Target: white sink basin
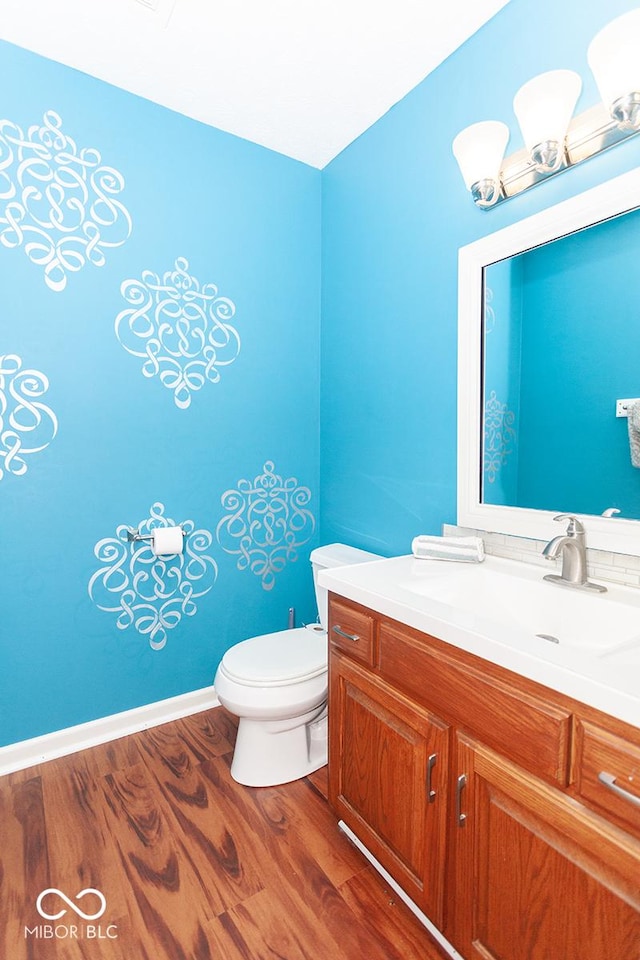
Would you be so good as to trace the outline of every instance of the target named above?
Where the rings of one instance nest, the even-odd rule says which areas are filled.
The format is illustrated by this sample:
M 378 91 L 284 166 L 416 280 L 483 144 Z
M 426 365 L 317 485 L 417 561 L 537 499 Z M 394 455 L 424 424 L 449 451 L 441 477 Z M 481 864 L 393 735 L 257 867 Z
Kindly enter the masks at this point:
M 613 650 L 637 641 L 640 645 L 640 595 L 611 586 L 607 593 L 591 593 L 553 584 L 543 580 L 545 569 L 490 557 L 484 564 L 456 564 L 421 567 L 414 565 L 411 578 L 397 584 L 401 589 L 482 618 L 524 631 L 540 640 L 605 655 Z M 419 561 L 424 565 L 430 561 Z
M 640 667 L 640 589 L 608 583 L 606 593 L 590 593 L 561 586 L 542 580 L 546 572 L 555 572 L 552 564 L 536 565 L 490 556 L 480 565 L 421 560 L 405 556 L 320 571 L 319 585 L 385 616 L 451 644 L 640 727 L 640 689 L 637 678 Z

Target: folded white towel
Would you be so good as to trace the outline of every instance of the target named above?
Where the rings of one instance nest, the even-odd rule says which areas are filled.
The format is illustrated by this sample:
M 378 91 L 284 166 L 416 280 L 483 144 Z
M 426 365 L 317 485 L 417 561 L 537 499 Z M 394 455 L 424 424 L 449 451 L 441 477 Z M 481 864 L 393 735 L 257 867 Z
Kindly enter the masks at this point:
M 628 405 L 627 411 L 628 419 L 628 432 L 630 448 L 631 462 L 633 467 L 640 467 L 640 401 L 636 401 Z
M 419 559 L 434 559 L 463 562 L 480 562 L 484 560 L 484 547 L 483 540 L 478 537 L 443 537 L 422 535 L 415 538 L 412 542 L 412 554 Z

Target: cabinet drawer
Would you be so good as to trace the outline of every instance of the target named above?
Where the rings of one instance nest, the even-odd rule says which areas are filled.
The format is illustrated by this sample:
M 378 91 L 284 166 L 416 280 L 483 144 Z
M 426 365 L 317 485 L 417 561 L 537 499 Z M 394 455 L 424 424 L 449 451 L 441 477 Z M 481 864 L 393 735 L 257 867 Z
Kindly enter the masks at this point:
M 588 722 L 580 721 L 577 726 L 577 791 L 580 797 L 597 808 L 622 827 L 640 836 L 640 746 Z M 601 775 L 610 785 L 601 781 Z
M 375 619 L 364 610 L 338 600 L 331 598 L 329 609 L 329 636 L 331 643 L 353 658 L 370 666 L 374 665 L 374 657 Z
M 447 645 L 400 625 L 382 622 L 379 627 L 379 666 L 383 677 L 397 684 L 415 696 L 431 710 L 455 722 L 490 747 L 539 776 L 562 786 L 568 785 L 571 713 L 518 686 L 519 678 L 514 676 L 513 682 L 506 682 L 475 666 L 460 661 L 455 654 L 448 652 Z

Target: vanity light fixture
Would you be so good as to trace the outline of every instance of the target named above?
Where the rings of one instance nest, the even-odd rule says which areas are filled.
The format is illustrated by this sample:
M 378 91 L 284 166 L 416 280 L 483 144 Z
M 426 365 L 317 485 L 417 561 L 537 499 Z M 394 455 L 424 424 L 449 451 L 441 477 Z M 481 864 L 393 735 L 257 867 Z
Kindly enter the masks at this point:
M 488 207 L 496 203 L 500 195 L 500 174 L 506 146 L 509 138 L 509 130 L 506 124 L 498 121 L 485 121 L 471 125 L 459 133 L 453 142 L 452 148 L 459 165 L 466 186 L 471 192 L 474 202 L 481 207 Z
M 513 196 L 586 159 L 640 132 L 640 7 L 609 22 L 592 40 L 586 55 L 603 102 L 572 119 L 572 115 L 582 87 L 581 77 L 571 70 L 552 70 L 532 78 L 519 89 L 514 99 L 514 109 L 526 147 L 502 161 L 501 155 L 496 169 L 496 155 L 498 151 L 498 128 L 502 128 L 503 152 L 509 137 L 508 128 L 497 121 L 487 121 L 471 125 L 459 133 L 453 141 L 453 152 L 458 162 L 465 183 L 478 207 L 487 208 Z M 494 153 L 490 151 L 487 141 L 493 137 Z

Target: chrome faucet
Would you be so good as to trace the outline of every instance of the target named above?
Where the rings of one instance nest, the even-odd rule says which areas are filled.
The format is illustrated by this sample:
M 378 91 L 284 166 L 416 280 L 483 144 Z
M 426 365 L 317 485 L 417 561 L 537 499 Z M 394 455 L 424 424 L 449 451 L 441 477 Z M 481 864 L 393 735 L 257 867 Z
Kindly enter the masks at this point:
M 606 592 L 607 588 L 588 580 L 587 573 L 586 543 L 584 525 L 575 517 L 564 513 L 553 518 L 557 521 L 568 520 L 568 526 L 565 534 L 555 537 L 547 543 L 542 552 L 543 556 L 550 561 L 562 556 L 562 575 L 552 574 L 545 575 L 543 579 L 560 585 L 585 590 L 600 592 Z

